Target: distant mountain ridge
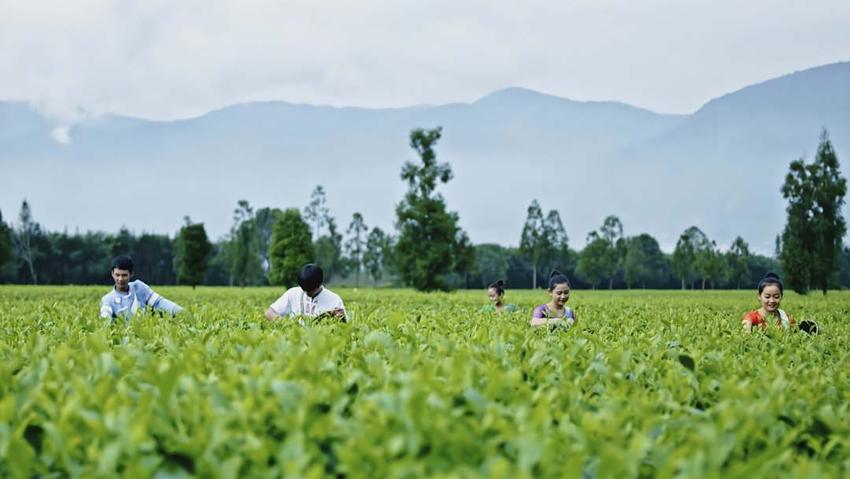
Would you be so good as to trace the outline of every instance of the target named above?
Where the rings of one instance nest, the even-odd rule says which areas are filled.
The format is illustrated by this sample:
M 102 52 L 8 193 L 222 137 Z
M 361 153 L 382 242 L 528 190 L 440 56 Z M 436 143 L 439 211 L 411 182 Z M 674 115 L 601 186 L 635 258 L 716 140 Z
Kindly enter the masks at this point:
M 451 162 L 456 178 L 441 190 L 475 242 L 517 243 L 528 204 L 537 197 L 545 209 L 559 209 L 574 247 L 582 248 L 587 232 L 597 227 L 607 213 L 621 216 L 628 234 L 651 233 L 668 249 L 682 230 L 695 223 L 723 245 L 739 234 L 766 253 L 784 223 L 784 203 L 778 191 L 790 161 L 804 155 L 813 156 L 821 128 L 827 128 L 847 174 L 850 146 L 850 61 L 797 72 L 750 86 L 713 99 L 691 115 L 666 115 L 618 102 L 581 102 L 515 87 L 499 90 L 470 103 L 383 109 L 319 106 L 273 101 L 232 105 L 194 118 L 164 122 L 109 115 L 76 123 L 68 129 L 69 144 L 58 143 L 50 134 L 56 126 L 22 102 L 0 102 L 0 206 L 6 219 L 14 217 L 24 196 L 32 203 L 36 219 L 51 229 L 72 228 L 115 230 L 123 224 L 135 230 L 176 231 L 185 215 L 206 223 L 214 237 L 228 231 L 235 202 L 243 197 L 256 206 L 303 207 L 316 183 L 326 186 L 330 206 L 340 225 L 347 225 L 353 211 L 362 211 L 367 223 L 391 230 L 394 208 L 405 189 L 398 176 L 403 161 L 416 159 L 407 144 L 411 128 L 443 126 L 444 135 L 437 148 L 439 160 Z M 132 202 L 145 205 L 128 214 L 120 193 L 124 188 Z

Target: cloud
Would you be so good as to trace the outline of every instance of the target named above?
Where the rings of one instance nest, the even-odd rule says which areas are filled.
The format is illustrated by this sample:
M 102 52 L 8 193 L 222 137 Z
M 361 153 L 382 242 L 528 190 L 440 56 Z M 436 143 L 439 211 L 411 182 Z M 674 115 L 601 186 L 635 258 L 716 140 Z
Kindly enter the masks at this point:
M 71 140 L 69 133 L 69 127 L 65 126 L 60 126 L 51 130 L 51 137 L 57 142 L 61 144 L 70 144 Z
M 681 2 L 672 0 L 547 2 L 437 1 L 424 2 L 272 1 L 132 1 L 0 2 L 0 99 L 31 101 L 59 125 L 108 112 L 159 119 L 193 116 L 237 101 L 273 99 L 337 105 L 384 106 L 468 101 L 505 86 L 523 86 L 577 99 L 621 100 L 660 111 L 691 112 L 713 96 L 778 74 L 850 57 L 850 38 L 844 34 L 850 15 L 846 0 L 829 0 L 818 8 L 800 9 L 798 1 L 776 0 L 741 4 L 730 0 Z

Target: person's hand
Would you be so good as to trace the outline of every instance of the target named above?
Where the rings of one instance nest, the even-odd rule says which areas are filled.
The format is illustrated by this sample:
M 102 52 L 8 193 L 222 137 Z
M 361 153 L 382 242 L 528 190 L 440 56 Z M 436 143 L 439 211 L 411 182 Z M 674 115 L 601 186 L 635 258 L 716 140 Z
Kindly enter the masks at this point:
M 338 308 L 333 310 L 321 314 L 316 317 L 317 320 L 323 320 L 321 319 L 332 318 L 337 319 L 342 322 L 346 322 L 347 320 L 344 309 Z

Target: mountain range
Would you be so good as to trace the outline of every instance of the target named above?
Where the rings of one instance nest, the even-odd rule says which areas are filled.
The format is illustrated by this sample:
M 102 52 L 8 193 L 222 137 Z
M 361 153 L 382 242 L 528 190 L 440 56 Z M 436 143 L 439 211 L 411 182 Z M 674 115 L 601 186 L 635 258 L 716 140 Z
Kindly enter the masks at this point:
M 228 232 L 237 200 L 246 199 L 255 207 L 304 207 L 314 186 L 324 185 L 331 211 L 344 231 L 354 211 L 361 211 L 368 225 L 392 230 L 395 207 L 407 188 L 398 175 L 404 162 L 417 160 L 408 144 L 410 129 L 443 126 L 443 136 L 437 146 L 438 160 L 451 163 L 455 178 L 440 188 L 451 209 L 457 211 L 472 241 L 517 245 L 529 202 L 537 198 L 544 210 L 558 209 L 574 249 L 583 247 L 587 233 L 598 227 L 609 213 L 620 216 L 627 234 L 651 233 L 668 252 L 684 229 L 696 224 L 721 245 L 729 244 L 739 234 L 761 253 L 772 253 L 774 239 L 785 223 L 785 203 L 779 191 L 791 160 L 813 157 L 823 128 L 828 131 L 846 176 L 850 162 L 850 61 L 807 69 L 749 86 L 711 100 L 691 115 L 662 114 L 618 102 L 576 101 L 521 88 L 502 89 L 470 103 L 385 109 L 319 106 L 275 101 L 236 104 L 193 118 L 174 121 L 156 121 L 112 115 L 85 119 L 64 128 L 25 102 L 0 102 L 0 205 L 5 221 L 14 220 L 24 197 L 31 203 L 35 219 L 50 229 L 97 229 L 114 232 L 123 225 L 135 231 L 177 232 L 185 216 L 204 222 L 213 238 Z

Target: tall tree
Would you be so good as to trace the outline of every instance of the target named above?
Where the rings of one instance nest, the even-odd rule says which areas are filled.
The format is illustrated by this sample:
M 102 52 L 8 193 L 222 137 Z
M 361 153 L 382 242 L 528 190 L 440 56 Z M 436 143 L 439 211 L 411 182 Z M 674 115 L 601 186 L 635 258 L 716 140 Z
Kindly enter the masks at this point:
M 408 184 L 408 191 L 396 209 L 396 226 L 399 232 L 396 246 L 395 257 L 400 276 L 405 283 L 419 290 L 448 290 L 450 285 L 447 277 L 464 263 L 458 260 L 464 249 L 458 238 L 463 238 L 458 223 L 458 214 L 447 211 L 443 196 L 435 192 L 438 183 L 447 183 L 453 177 L 449 163 L 437 163 L 434 147 L 441 136 L 441 127 L 429 130 L 415 129 L 410 133 L 410 145 L 420 157 L 421 163 L 405 162 L 400 178 Z
M 850 246 L 845 246 L 842 251 L 840 259 L 839 274 L 839 283 L 842 288 L 850 288 Z
M 607 247 L 603 256 L 603 267 L 604 273 L 609 281 L 609 290 L 613 288 L 614 278 L 617 272 L 622 266 L 626 253 L 626 245 L 623 233 L 623 227 L 619 217 L 610 214 L 604 221 L 599 231 L 599 236 L 607 243 Z
M 34 264 L 40 253 L 38 249 L 34 246 L 34 237 L 40 234 L 40 226 L 33 220 L 31 209 L 26 199 L 22 203 L 19 215 L 19 222 L 15 237 L 17 256 L 24 263 L 28 269 L 30 279 L 33 284 L 37 284 L 38 280 Z
M 686 286 L 686 282 L 691 282 L 696 274 L 696 261 L 698 254 L 704 247 L 708 240 L 704 233 L 696 226 L 692 226 L 681 234 L 677 242 L 672 258 L 671 265 L 674 273 L 681 281 L 683 291 Z
M 352 220 L 347 230 L 347 234 L 351 236 L 346 243 L 346 247 L 350 263 L 355 271 L 355 285 L 359 288 L 359 280 L 363 262 L 363 257 L 366 247 L 366 239 L 365 234 L 368 230 L 361 213 L 355 212 L 352 217 Z
M 498 244 L 480 244 L 474 246 L 475 254 L 475 265 L 474 274 L 477 287 L 485 287 L 500 279 L 507 279 L 508 275 L 510 251 Z
M 474 246 L 472 245 L 466 232 L 458 228 L 455 240 L 455 245 L 452 268 L 462 279 L 464 288 L 469 288 L 469 275 L 473 272 L 476 258 Z
M 591 284 L 593 289 L 596 289 L 599 280 L 604 277 L 608 268 L 607 263 L 610 244 L 604 238 L 600 237 L 596 231 L 588 233 L 587 244 L 580 253 L 576 271 L 578 275 Z
M 569 247 L 569 239 L 558 211 L 553 209 L 548 212 L 544 224 L 547 240 L 550 246 L 550 258 L 548 258 L 550 269 L 557 268 L 564 272 L 565 270 L 572 261 L 571 254 Z
M 207 236 L 203 223 L 192 223 L 189 217 L 185 217 L 185 224 L 180 230 L 176 243 L 175 259 L 178 283 L 191 285 L 193 289 L 204 280 L 209 262 L 212 245 Z
M 384 266 L 387 260 L 386 254 L 390 248 L 389 239 L 385 232 L 379 227 L 373 227 L 369 233 L 366 240 L 366 248 L 363 257 L 363 262 L 366 270 L 377 286 L 377 282 L 382 279 L 384 271 Z
M 722 275 L 723 269 L 723 265 L 722 256 L 717 249 L 716 241 L 712 241 L 706 240 L 697 247 L 694 266 L 696 272 L 700 277 L 702 282 L 701 289 L 705 290 L 706 283 L 709 281 L 714 289 L 716 279 Z
M 257 210 L 254 215 L 254 219 L 256 250 L 260 256 L 263 275 L 267 276 L 270 266 L 269 256 L 268 256 L 271 243 L 272 230 L 275 222 L 282 218 L 283 211 L 277 208 L 264 207 Z
M 328 225 L 329 215 L 329 209 L 326 205 L 327 199 L 323 186 L 317 184 L 311 195 L 310 203 L 304 210 L 304 220 L 314 227 L 314 238 L 320 238 L 320 232 L 322 227 Z
M 272 284 L 290 286 L 297 284 L 298 273 L 304 264 L 311 262 L 314 254 L 310 227 L 302 218 L 298 209 L 291 208 L 284 211 L 282 217 L 274 225 L 271 243 L 270 256 L 271 267 L 269 274 L 269 282 Z
M 815 286 L 825 294 L 836 278 L 843 236 L 846 232 L 846 223 L 841 212 L 847 190 L 847 180 L 841 175 L 840 166 L 827 132 L 823 130 L 814 163 L 808 164 L 802 158 L 791 163 L 782 191 L 783 196 L 789 203 L 787 208 L 788 218 L 782 237 L 781 257 L 787 283 L 794 290 L 804 293 Z
M 665 273 L 665 258 L 656 239 L 647 233 L 627 239 L 626 255 L 623 266 L 624 276 L 629 289 L 633 283 L 639 283 L 645 289 L 647 283 L 661 282 Z
M 254 210 L 246 200 L 240 200 L 237 207 L 234 211 L 234 223 L 231 229 L 228 250 L 230 269 L 231 284 L 243 286 L 262 283 L 262 273 L 261 254 L 257 251 L 256 228 L 254 217 Z
M 537 289 L 537 274 L 543 260 L 547 258 L 551 253 L 552 249 L 546 223 L 544 219 L 542 210 L 536 198 L 527 209 L 527 217 L 521 234 L 520 245 L 520 251 L 527 256 L 530 261 L 532 268 L 532 288 Z
M 737 290 L 741 288 L 741 283 L 749 277 L 749 259 L 750 253 L 748 244 L 742 237 L 737 236 L 725 255 L 727 276 L 728 284 L 734 284 Z
M 314 246 L 316 262 L 323 268 L 325 275 L 325 279 L 328 280 L 333 277 L 342 275 L 346 273 L 346 265 L 342 253 L 343 252 L 342 235 L 338 232 L 335 219 L 329 216 L 326 222 L 328 233 L 315 240 Z
M 0 213 L 0 280 L 2 280 L 5 267 L 7 264 L 11 263 L 14 258 L 14 252 L 12 232 L 8 225 L 3 220 L 1 211 Z

